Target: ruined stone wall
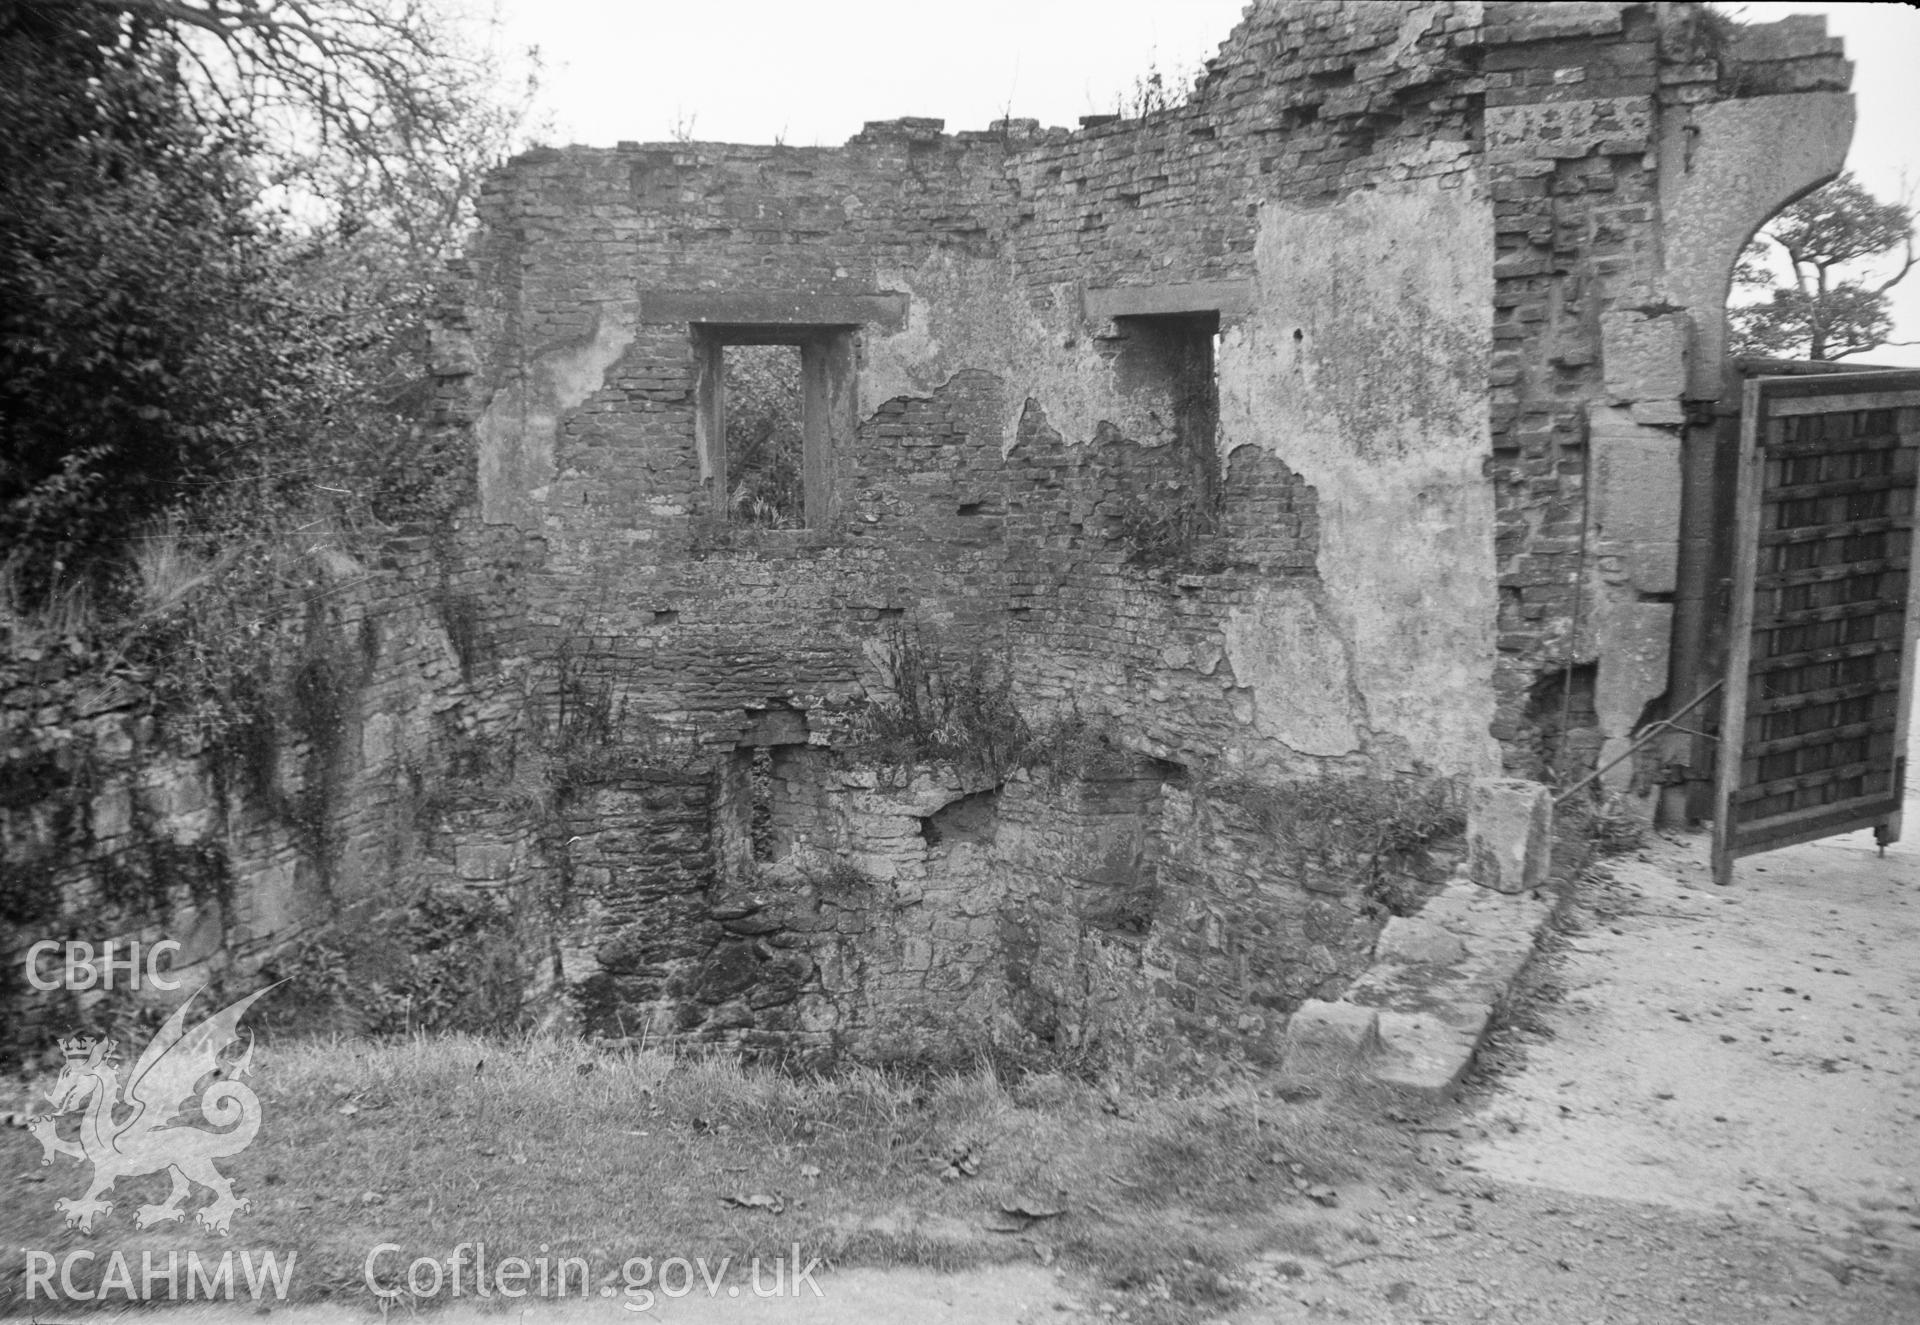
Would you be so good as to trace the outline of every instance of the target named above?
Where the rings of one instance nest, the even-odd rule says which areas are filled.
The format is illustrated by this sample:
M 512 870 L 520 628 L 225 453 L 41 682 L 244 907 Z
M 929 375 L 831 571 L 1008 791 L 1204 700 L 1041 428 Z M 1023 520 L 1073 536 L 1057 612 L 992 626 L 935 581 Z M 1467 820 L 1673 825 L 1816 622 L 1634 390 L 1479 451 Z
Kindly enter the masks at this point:
M 838 150 L 679 144 L 533 153 L 499 176 L 486 199 L 466 338 L 483 516 L 542 540 L 535 651 L 565 656 L 659 781 L 577 803 L 565 949 L 571 979 L 607 992 L 592 1017 L 757 1045 L 837 1046 L 937 1010 L 1066 1045 L 1176 1022 L 1190 1040 L 1259 1040 L 1286 1008 L 1365 957 L 1383 865 L 1353 858 L 1342 880 L 1275 851 L 1271 826 L 1233 810 L 1248 792 L 1341 773 L 1420 782 L 1509 769 L 1561 778 L 1622 747 L 1664 694 L 1677 528 L 1677 447 L 1701 352 L 1717 355 L 1730 222 L 1785 200 L 1781 190 L 1714 215 L 1690 176 L 1721 157 L 1750 164 L 1753 125 L 1809 111 L 1797 94 L 1845 82 L 1820 34 L 1743 36 L 1683 5 L 1254 5 L 1187 104 L 1071 132 L 1016 120 L 949 136 L 935 120 L 878 121 Z M 718 343 L 782 338 L 813 344 L 828 452 L 814 455 L 806 529 L 759 529 L 729 516 L 714 382 Z M 965 676 L 993 676 L 1032 728 L 1074 731 L 1105 753 L 1067 775 L 1016 759 L 876 761 L 869 718 L 918 695 L 963 694 Z M 1203 353 L 1211 380 L 1201 425 L 1176 360 Z M 965 848 L 942 845 L 938 821 L 966 814 Z M 1793 151 L 1810 183 L 1827 148 Z
M 1187 104 L 1068 131 L 1017 120 L 950 135 L 937 120 L 878 120 L 840 149 L 678 143 L 530 152 L 494 177 L 435 347 L 446 421 L 473 437 L 476 502 L 438 558 L 405 539 L 307 624 L 338 694 L 321 758 L 296 729 L 272 749 L 282 804 L 207 810 L 201 754 L 115 734 L 141 705 L 79 715 L 142 773 L 168 840 L 219 845 L 235 884 L 209 952 L 266 954 L 309 916 L 389 903 L 424 881 L 514 897 L 531 988 L 607 1035 L 700 1039 L 773 1055 L 959 1051 L 980 1038 L 1131 1058 L 1264 1052 L 1290 1008 L 1361 966 L 1387 911 L 1417 905 L 1455 860 L 1438 819 L 1361 832 L 1451 782 L 1506 769 L 1562 781 L 1621 749 L 1664 700 L 1679 563 L 1682 435 L 1716 394 L 1727 271 L 1755 225 L 1838 168 L 1848 123 L 1845 64 L 1814 22 L 1739 29 L 1682 4 L 1343 4 L 1252 5 Z M 770 341 L 800 344 L 810 445 L 805 528 L 762 528 L 729 511 L 721 347 Z M 47 864 L 80 915 L 93 879 L 119 821 L 107 787 L 75 793 L 65 829 L 27 795 L 4 802 L 8 850 Z M 15 714 L 80 711 L 37 673 L 8 692 Z M 1301 847 L 1295 829 L 1346 815 L 1351 831 Z M 1626 763 L 1614 783 L 1629 792 L 1661 775 Z
M 85 653 L 78 641 L 9 657 L 0 670 L 0 932 L 7 977 L 0 993 L 10 1033 L 0 1054 L 48 1048 L 46 1033 L 105 1018 L 133 1016 L 157 991 L 134 992 L 127 971 L 117 971 L 111 998 L 102 985 L 50 994 L 28 989 L 24 953 L 43 939 L 103 946 L 175 940 L 174 976 L 190 988 L 285 971 L 292 944 L 333 924 L 389 915 L 435 888 L 497 892 L 517 911 L 546 891 L 541 835 L 504 789 L 502 774 L 467 757 L 478 748 L 508 748 L 523 725 L 524 623 L 517 586 L 526 570 L 526 547 L 475 527 L 465 530 L 396 532 L 369 565 L 343 557 L 279 618 L 259 622 L 254 681 L 242 704 L 215 715 L 170 698 L 197 675 L 183 658 L 168 688 L 145 666 Z M 533 924 L 522 978 L 532 993 L 554 986 L 544 926 Z M 42 961 L 46 978 L 64 979 L 58 955 Z M 337 950 L 369 946 L 336 934 Z
M 1334 768 L 1428 778 L 1489 770 L 1492 503 L 1479 471 L 1486 449 L 1487 204 L 1471 166 L 1473 5 L 1258 10 L 1229 43 L 1194 104 L 1073 134 L 1017 121 L 951 136 L 929 121 L 878 121 L 840 150 L 686 144 L 533 154 L 488 193 L 467 337 L 483 515 L 544 540 L 532 601 L 541 642 L 628 723 L 659 782 L 590 792 L 570 812 L 565 962 L 599 1029 L 725 1038 L 755 1048 L 876 1044 L 904 1026 L 1003 1025 L 1062 1048 L 1122 1040 L 1175 1007 L 1202 1039 L 1260 1044 L 1292 1003 L 1362 959 L 1383 911 L 1359 891 L 1369 866 L 1316 895 L 1251 832 L 1200 832 L 1207 778 L 1284 781 Z M 845 325 L 854 331 L 851 420 L 829 458 L 831 502 L 801 529 L 761 529 L 727 517 L 702 403 L 702 335 Z M 900 700 L 902 647 L 921 655 L 935 691 L 990 674 L 1034 729 L 1056 723 L 1160 771 L 1117 779 L 936 762 L 873 772 L 861 714 Z M 1204 431 L 1184 424 L 1174 359 L 1198 348 L 1217 372 Z M 776 792 L 759 810 L 741 750 L 770 749 Z M 774 819 L 772 859 L 753 859 L 752 814 Z M 1120 882 L 1108 848 L 1121 839 L 1141 844 Z M 937 823 L 966 813 L 973 836 L 956 844 Z M 775 714 L 792 727 L 779 744 L 755 734 Z M 1450 558 L 1481 569 L 1438 579 L 1427 571 Z M 1330 253 L 1349 265 L 1348 285 L 1328 280 Z

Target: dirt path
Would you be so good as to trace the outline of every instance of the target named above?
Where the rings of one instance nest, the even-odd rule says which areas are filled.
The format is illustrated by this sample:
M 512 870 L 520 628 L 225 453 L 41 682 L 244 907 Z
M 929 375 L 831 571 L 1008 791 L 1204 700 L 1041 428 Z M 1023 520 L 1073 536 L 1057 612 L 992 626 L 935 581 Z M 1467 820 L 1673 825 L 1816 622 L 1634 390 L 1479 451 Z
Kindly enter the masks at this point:
M 1519 1125 L 1474 1148 L 1471 1161 L 1490 1176 L 1593 1194 L 1776 1221 L 1834 1239 L 1858 1234 L 1920 1249 L 1920 1145 L 1920 857 L 1822 844 L 1786 850 L 1743 863 L 1735 888 L 1716 891 L 1707 880 L 1701 840 L 1655 841 L 1648 852 L 1613 864 L 1614 883 L 1600 895 L 1601 918 L 1570 940 L 1554 974 L 1565 995 L 1544 1019 L 1555 1035 L 1527 1047 L 1526 1061 L 1487 1102 L 1489 1112 Z
M 1253 1282 L 1263 1301 L 1230 1320 L 1722 1322 L 1920 1322 L 1920 853 L 1907 843 L 1882 858 L 1860 837 L 1782 851 L 1742 863 L 1734 889 L 1710 885 L 1704 835 L 1652 839 L 1644 851 L 1609 863 L 1610 881 L 1593 885 L 1552 955 L 1537 965 L 1521 1015 L 1493 1045 L 1465 1103 L 1410 1129 L 1431 1140 L 1441 1191 L 1350 1193 L 1353 1214 L 1381 1236 L 1375 1254 L 1353 1263 L 1282 1261 Z

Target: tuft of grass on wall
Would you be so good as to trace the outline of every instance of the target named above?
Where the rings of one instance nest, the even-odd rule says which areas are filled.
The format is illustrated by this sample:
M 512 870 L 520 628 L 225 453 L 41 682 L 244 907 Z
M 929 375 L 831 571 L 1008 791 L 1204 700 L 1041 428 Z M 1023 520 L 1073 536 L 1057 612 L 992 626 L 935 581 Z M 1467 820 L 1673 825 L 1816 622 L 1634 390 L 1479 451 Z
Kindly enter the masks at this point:
M 1416 849 L 1436 840 L 1464 833 L 1466 822 L 1464 788 L 1444 778 L 1410 783 L 1371 776 L 1327 775 L 1274 786 L 1263 785 L 1238 789 L 1263 829 L 1285 847 L 1312 856 L 1338 855 L 1380 856 Z
M 1028 759 L 1034 734 L 1012 699 L 1012 672 L 978 651 L 971 654 L 960 668 L 949 668 L 937 646 L 916 630 L 896 629 L 880 644 L 879 656 L 887 694 L 869 703 L 858 719 L 851 756 L 859 760 L 894 766 L 943 762 L 996 778 Z
M 1618 855 L 1635 851 L 1645 844 L 1648 828 L 1644 819 L 1634 813 L 1617 793 L 1602 790 L 1596 785 L 1588 794 L 1576 796 L 1556 807 L 1556 816 L 1574 826 L 1587 839 L 1596 855 Z

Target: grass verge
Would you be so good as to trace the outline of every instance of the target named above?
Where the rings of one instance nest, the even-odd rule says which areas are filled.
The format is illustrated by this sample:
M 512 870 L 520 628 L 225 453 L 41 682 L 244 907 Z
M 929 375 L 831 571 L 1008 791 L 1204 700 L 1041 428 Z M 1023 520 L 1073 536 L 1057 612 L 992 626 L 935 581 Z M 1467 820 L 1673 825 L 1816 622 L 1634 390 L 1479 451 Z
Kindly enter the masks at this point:
M 754 1258 L 819 1258 L 827 1267 L 908 1265 L 947 1270 L 1024 1257 L 1066 1264 L 1147 1305 L 1145 1318 L 1178 1320 L 1231 1299 L 1224 1272 L 1262 1251 L 1317 1253 L 1339 1238 L 1321 1205 L 1342 1185 L 1379 1175 L 1407 1154 L 1389 1089 L 1323 1064 L 1312 1065 L 1312 1089 L 1285 1074 L 1180 1098 L 1133 1098 L 1062 1075 L 1029 1075 L 1012 1084 L 985 1068 L 928 1080 L 864 1069 L 816 1079 L 651 1051 L 602 1053 L 575 1041 L 533 1038 L 509 1042 L 454 1035 L 401 1041 L 261 1045 L 254 1062 L 264 1121 L 253 1145 L 218 1165 L 252 1203 L 223 1240 L 188 1220 L 140 1232 L 132 1213 L 167 1190 L 161 1175 L 124 1179 L 92 1238 L 64 1228 L 54 1199 L 81 1194 L 88 1171 L 64 1155 L 42 1169 L 38 1142 L 17 1127 L 0 1134 L 0 1161 L 22 1195 L 0 1219 L 0 1236 L 17 1249 L 96 1251 L 74 1274 L 77 1285 L 96 1286 L 117 1249 L 138 1269 L 140 1254 L 271 1250 L 298 1255 L 288 1299 L 375 1307 L 365 1268 L 375 1246 L 398 1246 L 376 1264 L 375 1280 L 397 1288 L 415 1256 L 446 1262 L 460 1243 L 485 1243 L 491 1267 L 510 1257 L 584 1260 L 567 1291 L 620 1295 L 629 1259 L 684 1257 L 741 1284 Z M 8 1262 L 0 1313 L 23 1309 L 21 1264 Z M 196 1188 L 189 1213 L 209 1198 Z

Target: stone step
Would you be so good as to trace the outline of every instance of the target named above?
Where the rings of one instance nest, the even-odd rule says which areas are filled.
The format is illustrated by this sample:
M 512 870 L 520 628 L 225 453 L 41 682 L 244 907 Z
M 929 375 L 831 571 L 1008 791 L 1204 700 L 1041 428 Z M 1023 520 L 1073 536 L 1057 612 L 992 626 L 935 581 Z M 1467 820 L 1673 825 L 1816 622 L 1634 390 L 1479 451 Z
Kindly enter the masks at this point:
M 1417 915 L 1390 919 L 1376 944 L 1374 964 L 1337 1000 L 1311 1000 L 1296 1010 L 1287 1028 L 1290 1043 L 1336 1046 L 1366 1061 L 1376 1078 L 1416 1089 L 1446 1094 L 1458 1085 L 1513 983 L 1525 966 L 1555 908 L 1538 894 L 1498 894 L 1462 878 L 1456 878 Z

